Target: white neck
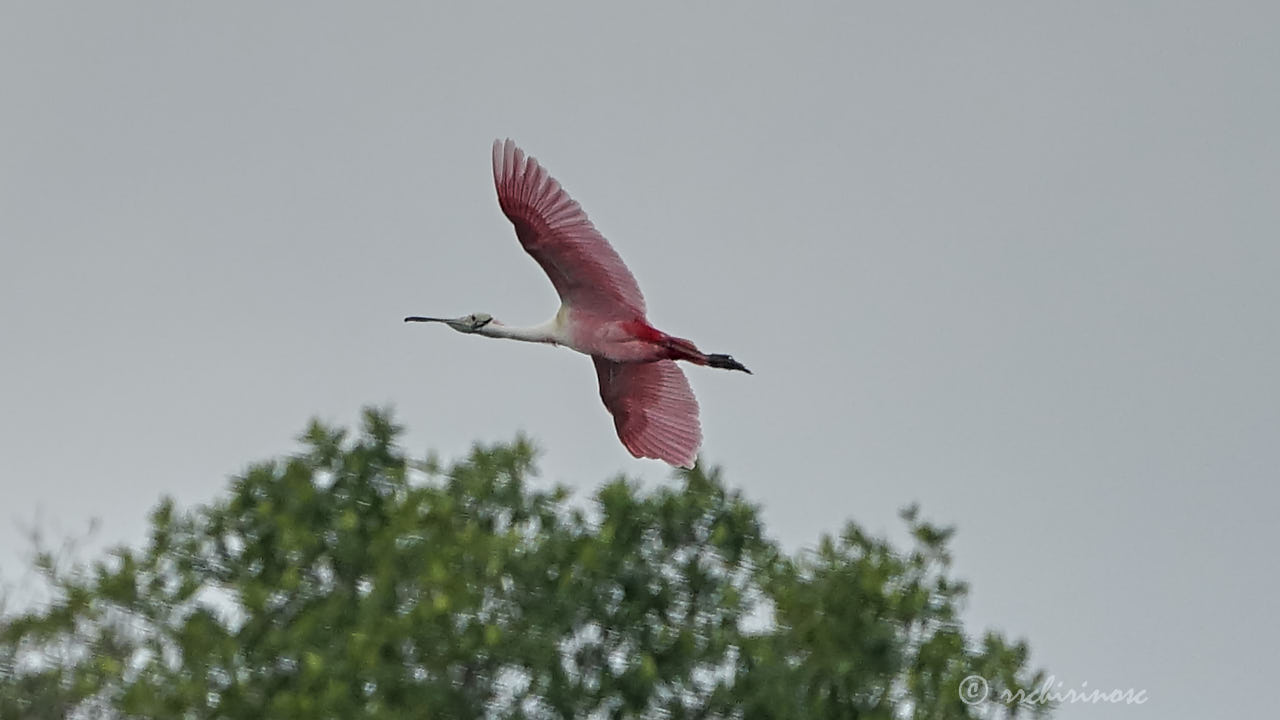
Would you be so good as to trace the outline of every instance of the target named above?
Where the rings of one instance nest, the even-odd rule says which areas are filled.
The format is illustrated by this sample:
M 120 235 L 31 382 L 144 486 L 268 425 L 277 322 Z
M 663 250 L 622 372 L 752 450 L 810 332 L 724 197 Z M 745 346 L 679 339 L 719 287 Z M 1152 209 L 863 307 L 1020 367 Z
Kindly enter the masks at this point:
M 515 327 L 504 325 L 495 319 L 475 332 L 487 337 L 510 339 L 522 341 L 555 344 L 565 344 L 560 332 L 560 326 L 555 317 L 550 321 L 531 327 Z

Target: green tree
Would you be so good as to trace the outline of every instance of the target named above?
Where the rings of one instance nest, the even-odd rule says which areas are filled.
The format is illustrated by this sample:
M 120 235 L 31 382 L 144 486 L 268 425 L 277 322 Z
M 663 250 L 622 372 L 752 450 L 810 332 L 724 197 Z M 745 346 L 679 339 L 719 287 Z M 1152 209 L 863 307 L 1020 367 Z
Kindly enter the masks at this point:
M 963 703 L 958 686 L 967 675 L 986 677 L 993 693 L 1030 689 L 1042 678 L 1027 668 L 1027 647 L 990 633 L 977 643 L 965 634 L 958 615 L 967 588 L 948 576 L 948 531 L 904 512 L 914 545 L 902 551 L 850 524 L 837 538 L 823 537 L 815 550 L 789 554 L 765 536 L 757 510 L 704 468 L 678 473 L 678 486 L 645 491 L 620 478 L 601 487 L 590 503 L 574 503 L 565 489 L 532 483 L 534 451 L 526 440 L 482 449 L 446 470 L 433 460 L 411 461 L 395 443 L 400 430 L 384 412 L 370 410 L 358 438 L 313 422 L 298 455 L 253 466 L 210 505 L 182 512 L 165 500 L 152 512 L 147 546 L 116 549 L 98 562 L 63 567 L 49 552 L 35 558 L 55 598 L 40 610 L 7 617 L 0 628 L 0 717 L 624 718 L 961 718 L 1045 712 L 1045 708 Z

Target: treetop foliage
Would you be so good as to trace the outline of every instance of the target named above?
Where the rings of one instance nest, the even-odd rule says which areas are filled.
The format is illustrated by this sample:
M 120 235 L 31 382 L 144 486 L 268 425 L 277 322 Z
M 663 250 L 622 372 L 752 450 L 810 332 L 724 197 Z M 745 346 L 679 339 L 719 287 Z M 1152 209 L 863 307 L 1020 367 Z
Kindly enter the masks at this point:
M 312 422 L 298 454 L 252 466 L 213 503 L 184 511 L 163 500 L 150 515 L 150 539 L 143 548 L 119 547 L 97 562 L 64 567 L 48 552 L 36 558 L 54 598 L 46 607 L 7 617 L 0 625 L 0 717 L 215 718 L 271 717 L 425 718 L 964 718 L 1046 712 L 1045 708 L 963 703 L 958 687 L 966 676 L 981 675 L 996 693 L 1033 688 L 1043 677 L 1027 668 L 1028 648 L 990 632 L 977 641 L 964 632 L 959 615 L 967 586 L 949 576 L 948 530 L 921 521 L 914 507 L 903 512 L 915 544 L 903 551 L 849 523 L 838 537 L 822 537 L 815 549 L 789 554 L 766 535 L 757 509 L 723 484 L 718 470 L 678 471 L 676 485 L 646 490 L 622 478 L 605 483 L 587 503 L 536 480 L 533 447 L 525 440 L 475 450 L 447 468 L 433 459 L 411 460 L 396 443 L 401 430 L 385 411 L 367 410 L 358 435 Z

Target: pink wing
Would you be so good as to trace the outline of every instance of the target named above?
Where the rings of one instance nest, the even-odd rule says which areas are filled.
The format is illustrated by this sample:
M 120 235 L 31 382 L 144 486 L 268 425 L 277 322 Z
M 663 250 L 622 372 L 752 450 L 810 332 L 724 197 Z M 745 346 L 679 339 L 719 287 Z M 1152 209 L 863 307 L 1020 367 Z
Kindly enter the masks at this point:
M 521 244 L 545 271 L 565 304 L 628 320 L 645 314 L 645 302 L 635 279 L 611 245 L 594 227 L 583 210 L 534 158 L 526 156 L 509 138 L 505 143 L 496 140 L 493 147 L 493 170 L 500 207 L 514 225 Z
M 599 380 L 601 399 L 613 416 L 618 435 L 624 445 L 634 456 L 658 459 L 673 465 L 693 468 L 701 440 L 698 403 L 682 370 L 671 360 L 646 363 L 618 363 L 593 356 Z

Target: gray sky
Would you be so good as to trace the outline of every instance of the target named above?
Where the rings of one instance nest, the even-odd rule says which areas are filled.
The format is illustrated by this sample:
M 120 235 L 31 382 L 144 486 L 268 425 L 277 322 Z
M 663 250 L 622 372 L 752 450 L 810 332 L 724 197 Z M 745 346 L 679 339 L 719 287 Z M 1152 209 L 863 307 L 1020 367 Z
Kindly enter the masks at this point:
M 544 446 L 543 477 L 586 489 L 619 472 L 667 483 L 665 466 L 627 456 L 598 397 L 590 361 L 565 350 L 463 337 L 442 328 L 403 326 L 403 315 L 487 311 L 510 323 L 538 323 L 556 311 L 555 293 L 496 208 L 488 152 L 493 138 L 512 136 L 565 183 L 640 278 L 656 326 L 742 360 L 756 375 L 689 370 L 703 409 L 704 455 L 762 506 L 771 531 L 795 548 L 851 518 L 876 531 L 897 532 L 896 508 L 917 500 L 931 519 L 958 525 L 957 572 L 973 583 L 969 622 L 1031 640 L 1035 659 L 1069 687 L 1147 689 L 1146 706 L 1065 706 L 1060 718 L 1265 716 L 1280 640 L 1274 526 L 1280 453 L 1280 288 L 1280 47 L 1276 4 L 1156 2 L 732 5 L 719 2 L 432 8 L 412 3 L 0 3 L 0 488 L 0 576 L 15 583 L 26 547 L 18 522 L 76 535 L 99 516 L 102 542 L 141 538 L 147 511 L 164 492 L 188 504 L 213 498 L 247 462 L 287 453 L 310 416 L 352 424 L 364 404 L 394 403 L 412 449 L 458 456 L 475 440 L 504 441 L 522 429 Z

